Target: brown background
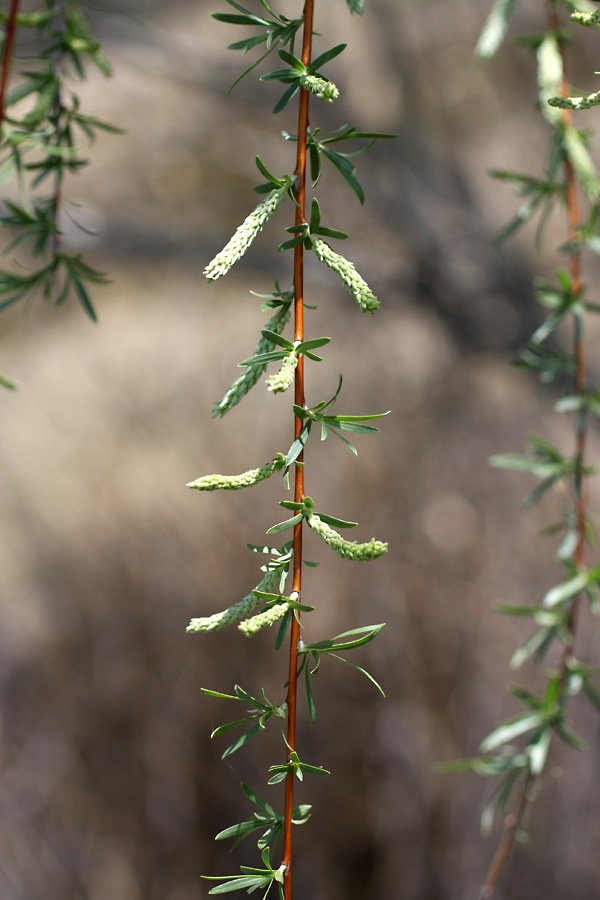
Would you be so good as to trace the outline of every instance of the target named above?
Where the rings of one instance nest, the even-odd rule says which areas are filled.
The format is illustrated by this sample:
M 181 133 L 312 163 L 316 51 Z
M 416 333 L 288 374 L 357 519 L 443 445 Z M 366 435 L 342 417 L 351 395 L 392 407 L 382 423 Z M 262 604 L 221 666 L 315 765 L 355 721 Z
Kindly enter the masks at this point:
M 101 322 L 94 328 L 73 302 L 57 311 L 36 304 L 2 315 L 1 368 L 24 384 L 19 394 L 1 393 L 0 559 L 2 747 L 0 766 L 0 898 L 9 900 L 195 900 L 207 894 L 199 874 L 235 873 L 239 863 L 257 860 L 250 841 L 231 856 L 212 836 L 251 811 L 237 785 L 243 780 L 275 799 L 278 789 L 266 787 L 266 766 L 282 757 L 276 729 L 226 762 L 218 761 L 227 738 L 209 740 L 210 729 L 238 712 L 200 695 L 200 685 L 227 691 L 236 683 L 280 698 L 286 659 L 273 655 L 271 633 L 249 642 L 234 631 L 205 637 L 184 635 L 187 620 L 229 606 L 257 582 L 256 560 L 244 548 L 280 517 L 278 479 L 242 494 L 207 496 L 185 490 L 186 482 L 209 471 L 237 472 L 262 463 L 290 444 L 289 399 L 268 395 L 262 384 L 224 421 L 210 420 L 211 404 L 237 375 L 236 361 L 249 355 L 266 320 L 248 290 L 269 291 L 276 276 L 288 286 L 290 257 L 273 252 L 292 213 L 284 207 L 228 279 L 207 285 L 201 270 L 252 207 L 256 152 L 277 173 L 293 168 L 293 149 L 278 133 L 295 127 L 291 107 L 275 119 L 269 114 L 280 87 L 248 79 L 225 96 L 242 62 L 224 46 L 247 33 L 209 19 L 224 2 L 129 2 L 88 11 L 114 65 L 115 79 L 107 82 L 93 71 L 81 91 L 85 109 L 127 129 L 124 137 L 100 136 L 89 168 L 66 187 L 82 221 L 99 232 L 91 239 L 64 223 L 67 239 L 114 279 L 94 294 Z M 376 438 L 358 438 L 358 460 L 338 442 L 312 443 L 307 456 L 307 488 L 322 509 L 360 522 L 357 539 L 389 539 L 389 555 L 362 567 L 341 560 L 309 536 L 306 554 L 323 566 L 306 572 L 304 600 L 317 606 L 306 633 L 316 640 L 368 622 L 388 622 L 379 639 L 355 657 L 386 686 L 385 702 L 361 676 L 330 660 L 317 680 L 318 723 L 310 730 L 303 705 L 298 739 L 302 757 L 333 770 L 332 778 L 308 782 L 298 796 L 314 803 L 312 822 L 296 832 L 296 895 L 311 900 L 386 897 L 407 900 L 474 899 L 495 844 L 479 835 L 478 815 L 493 785 L 472 775 L 441 778 L 431 772 L 435 762 L 473 753 L 496 720 L 519 709 L 506 692 L 509 656 L 531 627 L 493 612 L 494 602 L 528 603 L 561 578 L 552 541 L 539 535 L 565 505 L 559 492 L 525 518 L 518 509 L 530 480 L 488 468 L 493 452 L 522 450 L 528 430 L 542 431 L 567 451 L 572 445 L 570 421 L 551 412 L 552 391 L 541 406 L 536 382 L 507 365 L 541 316 L 532 299 L 532 275 L 551 273 L 565 228 L 557 217 L 539 256 L 532 247 L 532 229 L 498 250 L 491 239 L 519 203 L 508 187 L 488 179 L 486 170 L 499 167 L 539 174 L 548 133 L 536 112 L 533 58 L 509 45 L 490 65 L 475 60 L 472 49 L 488 8 L 487 0 L 368 0 L 364 20 L 350 17 L 342 0 L 317 4 L 317 49 L 347 40 L 350 48 L 329 68 L 342 96 L 332 107 L 313 103 L 313 123 L 399 132 L 357 163 L 368 198 L 363 210 L 334 170 L 325 172 L 319 192 L 326 223 L 351 232 L 345 250 L 383 301 L 380 313 L 364 318 L 332 273 L 310 258 L 307 271 L 310 334 L 334 337 L 320 368 L 308 367 L 308 400 L 313 403 L 330 395 L 344 372 L 339 412 L 393 411 Z M 529 816 L 530 843 L 512 856 L 497 897 L 517 900 L 592 898 L 598 893 L 598 720 L 583 699 L 572 709 L 576 725 L 591 744 L 586 754 L 556 746 L 542 791 Z M 574 80 L 592 91 L 599 37 L 577 30 Z M 544 29 L 542 2 L 523 6 L 522 31 Z M 594 660 L 596 630 L 586 620 L 579 655 Z M 597 327 L 591 322 L 589 355 L 591 384 L 597 384 Z M 586 271 L 593 301 L 598 267 L 592 258 Z M 526 671 L 525 682 L 539 687 L 542 675 Z M 297 15 L 298 3 L 284 0 L 280 9 Z M 596 125 L 595 112 L 580 118 L 581 127 Z M 594 422 L 590 456 L 599 456 Z

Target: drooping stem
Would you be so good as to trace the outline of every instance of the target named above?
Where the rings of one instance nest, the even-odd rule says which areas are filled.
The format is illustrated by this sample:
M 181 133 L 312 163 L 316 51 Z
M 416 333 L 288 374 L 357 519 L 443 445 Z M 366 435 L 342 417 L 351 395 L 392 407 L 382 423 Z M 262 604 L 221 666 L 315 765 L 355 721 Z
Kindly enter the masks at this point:
M 489 900 L 493 895 L 496 884 L 516 837 L 529 802 L 532 776 L 528 774 L 524 783 L 516 812 L 507 816 L 504 823 L 504 830 L 480 893 L 480 900 Z
M 2 70 L 0 80 L 0 125 L 2 124 L 5 114 L 5 101 L 9 78 L 16 30 L 16 22 L 19 6 L 19 0 L 11 0 L 9 10 L 6 28 L 4 51 L 2 62 Z
M 297 202 L 295 224 L 299 225 L 305 223 L 306 150 L 310 93 L 306 89 L 300 89 L 297 140 L 297 156 L 295 174 L 297 178 L 296 193 Z M 288 710 L 288 726 L 287 730 L 288 756 L 296 746 L 297 670 L 298 646 L 300 627 L 298 618 L 292 617 L 289 660 L 289 677 L 287 698 Z M 284 900 L 292 900 L 292 832 L 294 776 L 291 772 L 285 781 L 283 863 L 286 867 L 284 883 Z M 303 341 L 304 335 L 303 243 L 294 248 L 294 281 L 295 341 Z M 307 67 L 311 60 L 314 7 L 314 0 L 305 0 L 302 55 L 302 61 Z M 302 521 L 294 527 L 293 546 L 293 590 L 301 597 L 302 541 Z M 304 358 L 301 354 L 295 373 L 295 404 L 303 409 L 305 403 L 304 374 Z M 304 465 L 295 465 L 295 502 L 302 502 L 305 496 L 304 487 Z M 298 438 L 304 422 L 296 416 L 294 422 L 294 437 Z M 299 464 L 304 462 L 304 453 L 298 457 Z
M 576 515 L 577 542 L 574 554 L 574 561 L 578 570 L 585 568 L 586 522 L 586 499 L 584 489 L 585 450 L 587 431 L 587 415 L 581 410 L 576 428 L 575 464 L 573 486 Z M 578 232 L 581 226 L 577 180 L 572 164 L 565 156 L 566 194 L 568 222 L 568 235 L 570 246 L 577 246 Z M 573 353 L 575 364 L 574 394 L 582 399 L 586 391 L 585 353 L 583 327 L 580 313 L 575 313 L 574 318 Z M 569 638 L 565 644 L 561 664 L 561 688 L 565 687 L 576 636 L 578 615 L 582 600 L 581 591 L 574 599 L 571 607 L 568 625 Z M 577 297 L 582 293 L 583 287 L 580 250 L 572 250 L 569 255 L 569 266 L 572 294 Z M 562 96 L 569 96 L 569 86 L 566 71 L 565 55 L 563 50 L 563 70 L 565 74 L 562 87 Z M 565 127 L 572 126 L 572 109 L 563 109 L 562 118 Z M 552 4 L 550 14 L 556 29 L 559 23 L 556 9 Z
M 63 111 L 62 100 L 61 79 L 62 75 L 61 68 L 64 55 L 62 44 L 57 49 L 53 57 L 53 61 L 57 83 L 56 96 L 51 117 L 51 122 L 54 129 L 56 146 L 60 148 L 61 138 L 60 132 L 61 124 L 61 116 Z M 56 256 L 60 249 L 60 239 L 59 220 L 62 195 L 63 167 L 59 164 L 56 168 L 52 201 L 52 216 L 54 224 L 54 231 L 52 245 L 53 252 Z M 55 0 L 56 17 L 53 35 L 61 41 L 67 30 L 66 11 L 66 0 Z
M 575 505 L 577 541 L 573 557 L 574 562 L 578 570 L 585 568 L 586 520 L 586 500 L 584 490 L 584 460 L 587 430 L 585 414 L 580 414 L 576 429 L 573 489 Z M 479 900 L 487 900 L 493 896 L 495 887 L 512 846 L 531 797 L 531 788 L 534 778 L 529 774 L 524 783 L 515 814 L 507 817 L 504 831 L 491 864 Z M 565 152 L 564 158 L 568 236 L 570 245 L 576 248 L 579 229 L 581 225 L 577 178 L 571 162 Z M 563 699 L 576 637 L 578 615 L 582 600 L 582 592 L 573 599 L 567 627 L 568 635 L 561 657 L 560 703 Z M 582 323 L 580 313 L 575 313 L 574 318 L 573 353 L 575 365 L 574 394 L 578 397 L 584 397 L 586 388 L 585 353 Z M 569 252 L 569 270 L 572 296 L 577 297 L 583 292 L 580 250 L 574 249 Z M 556 33 L 560 24 L 555 0 L 547 0 L 548 27 Z M 566 55 L 562 43 L 560 49 L 564 73 L 561 94 L 564 98 L 570 95 Z M 562 123 L 564 127 L 572 127 L 572 109 L 562 109 Z

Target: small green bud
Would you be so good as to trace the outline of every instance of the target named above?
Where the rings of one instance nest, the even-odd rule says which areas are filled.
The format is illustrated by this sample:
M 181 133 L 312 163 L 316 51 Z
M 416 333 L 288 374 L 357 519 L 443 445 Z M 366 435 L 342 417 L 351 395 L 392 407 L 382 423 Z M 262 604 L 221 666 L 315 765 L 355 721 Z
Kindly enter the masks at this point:
M 301 87 L 309 91 L 321 99 L 331 102 L 339 97 L 339 89 L 331 82 L 315 75 L 303 74 L 299 80 Z
M 276 471 L 281 470 L 285 461 L 285 456 L 279 452 L 272 461 L 259 468 L 249 470 L 239 475 L 231 476 L 216 474 L 203 476 L 194 481 L 187 484 L 188 487 L 203 491 L 226 490 L 238 490 L 255 485 L 271 476 Z
M 362 311 L 366 313 L 372 313 L 381 306 L 376 296 L 372 293 L 368 285 L 356 270 L 353 264 L 342 256 L 333 251 L 327 243 L 316 236 L 311 236 L 312 248 L 319 259 L 336 272 L 349 291 L 355 298 Z
M 292 350 L 282 361 L 279 370 L 268 378 L 266 382 L 269 391 L 276 393 L 283 392 L 293 383 L 295 372 L 298 362 L 298 358 L 295 350 Z
M 374 539 L 366 543 L 360 543 L 348 541 L 326 523 L 322 521 L 318 515 L 314 513 L 307 516 L 308 525 L 313 531 L 343 558 L 356 561 L 367 561 L 379 557 L 388 551 L 388 544 Z
M 225 627 L 245 617 L 255 610 L 263 601 L 250 591 L 242 600 L 223 611 L 207 617 L 193 618 L 186 629 L 187 633 L 196 633 L 211 632 Z M 279 588 L 280 578 L 280 571 L 267 571 L 255 589 L 272 594 Z
M 227 273 L 232 267 L 245 253 L 254 239 L 284 199 L 290 184 L 288 180 L 282 186 L 274 189 L 267 196 L 243 222 L 223 249 L 207 266 L 204 270 L 205 277 L 210 280 L 216 280 Z

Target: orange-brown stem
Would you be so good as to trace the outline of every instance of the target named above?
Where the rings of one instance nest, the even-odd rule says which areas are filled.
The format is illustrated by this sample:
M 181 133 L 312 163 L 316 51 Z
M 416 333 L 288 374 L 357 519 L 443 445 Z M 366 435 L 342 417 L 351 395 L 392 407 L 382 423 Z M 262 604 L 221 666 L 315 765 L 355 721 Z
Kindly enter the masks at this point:
M 516 814 L 507 818 L 504 831 L 493 859 L 479 900 L 487 900 L 493 895 L 496 884 L 514 842 L 516 833 L 528 806 L 532 777 L 528 776 L 523 788 Z M 577 428 L 575 452 L 576 462 L 573 486 L 576 514 L 577 543 L 573 558 L 578 569 L 585 567 L 586 522 L 586 504 L 583 481 L 583 476 L 586 430 L 585 426 Z M 566 205 L 569 243 L 575 245 L 581 225 L 577 178 L 569 158 L 564 156 L 566 191 Z M 562 653 L 561 664 L 561 690 L 566 685 L 575 642 L 578 616 L 582 598 L 581 593 L 573 599 L 568 625 L 569 636 Z M 578 396 L 583 396 L 586 389 L 585 354 L 581 324 L 575 319 L 573 346 L 575 365 L 574 393 Z M 569 253 L 569 270 L 573 296 L 581 294 L 583 287 L 580 251 L 574 250 Z M 560 24 L 555 0 L 547 0 L 548 27 L 556 31 Z M 560 94 L 566 98 L 570 95 L 566 55 L 561 46 L 564 77 Z M 566 109 L 562 111 L 563 126 L 572 126 L 572 110 Z
M 16 22 L 19 6 L 19 0 L 11 0 L 9 10 L 6 28 L 4 51 L 2 63 L 2 70 L 0 78 L 0 125 L 2 124 L 5 114 L 5 102 L 10 72 L 16 29 Z
M 301 88 L 300 93 L 297 138 L 297 156 L 295 174 L 297 179 L 296 190 L 297 203 L 295 225 L 305 223 L 306 150 L 309 107 L 309 92 Z M 300 625 L 295 615 L 291 624 L 288 691 L 287 695 L 288 713 L 287 741 L 289 748 L 287 757 L 296 746 L 297 672 Z M 282 863 L 286 866 L 284 885 L 284 900 L 292 900 L 292 832 L 294 776 L 290 773 L 285 781 L 283 855 Z M 294 248 L 294 277 L 295 341 L 303 341 L 304 335 L 303 243 Z M 302 56 L 303 64 L 309 66 L 311 58 L 314 8 L 314 0 L 306 0 L 304 10 L 304 22 Z M 301 593 L 302 544 L 302 521 L 294 527 L 293 546 L 293 592 Z M 305 405 L 304 372 L 304 357 L 300 356 L 295 375 L 295 404 L 301 407 Z M 295 469 L 295 485 L 294 498 L 297 503 L 304 499 L 304 465 L 297 465 Z M 303 426 L 303 420 L 294 416 L 294 436 L 298 438 Z M 298 457 L 299 464 L 304 462 L 304 453 Z

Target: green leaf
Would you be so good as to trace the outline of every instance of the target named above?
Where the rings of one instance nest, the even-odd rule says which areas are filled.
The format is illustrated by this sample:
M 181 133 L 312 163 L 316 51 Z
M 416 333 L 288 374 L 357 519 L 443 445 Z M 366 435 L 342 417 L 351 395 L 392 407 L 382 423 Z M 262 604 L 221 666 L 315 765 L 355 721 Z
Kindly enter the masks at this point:
M 311 206 L 311 213 L 309 225 L 309 229 L 311 233 L 315 233 L 320 226 L 321 220 L 321 213 L 320 206 L 318 202 L 317 198 L 313 198 Z
M 352 668 L 361 673 L 374 685 L 384 698 L 386 697 L 384 690 L 374 677 L 365 669 L 362 667 L 349 661 L 335 653 L 331 652 L 328 655 L 341 661 Z
M 349 529 L 357 526 L 359 524 L 357 522 L 353 522 L 346 520 L 341 519 L 321 513 L 318 513 L 319 517 L 322 521 L 331 526 L 334 527 Z
M 260 173 L 272 184 L 279 186 L 283 185 L 283 181 L 272 174 L 267 168 L 262 161 L 258 154 L 255 158 L 255 163 Z
M 566 743 L 575 749 L 580 750 L 584 750 L 587 746 L 586 742 L 575 733 L 562 719 L 558 719 L 553 724 L 553 728 L 561 739 Z
M 77 275 L 71 270 L 70 275 L 72 284 L 84 310 L 93 322 L 98 322 L 97 316 L 86 289 L 83 283 Z
M 207 696 L 226 699 L 231 699 L 238 700 L 239 698 L 235 696 L 203 688 L 201 688 L 201 692 Z
M 242 782 L 241 785 L 243 791 L 251 801 L 270 816 L 276 816 L 276 813 L 272 806 L 263 799 L 246 784 Z
M 516 0 L 496 0 L 486 21 L 477 43 L 476 52 L 481 59 L 489 59 L 493 57 L 501 45 L 508 29 L 509 22 L 516 4 Z
M 349 9 L 351 13 L 362 15 L 364 11 L 364 0 L 346 0 Z
M 282 49 L 277 52 L 281 59 L 288 63 L 291 67 L 299 73 L 303 74 L 307 70 L 301 60 L 296 57 L 291 53 Z
M 326 337 L 321 337 L 301 342 L 296 348 L 297 354 L 304 353 L 308 350 L 315 349 L 319 347 L 324 346 L 330 342 L 332 338 Z
M 288 608 L 280 624 L 274 647 L 275 651 L 279 650 L 283 644 L 284 639 L 292 620 L 293 612 Z
M 488 735 L 480 745 L 480 750 L 485 753 L 511 741 L 515 738 L 543 724 L 544 720 L 543 716 L 538 713 L 530 714 L 520 715 L 501 724 Z
M 531 774 L 537 778 L 541 775 L 545 767 L 551 740 L 551 730 L 548 726 L 541 729 L 536 740 L 528 746 Z
M 307 69 L 308 74 L 315 74 L 320 68 L 322 66 L 342 53 L 348 44 L 342 43 L 344 44 L 339 44 L 329 50 L 324 52 L 311 62 Z
M 267 530 L 266 534 L 272 534 L 280 532 L 285 530 L 296 525 L 302 520 L 303 516 L 301 513 L 291 518 L 275 525 L 271 527 Z
M 17 390 L 20 386 L 19 382 L 12 379 L 0 373 L 0 385 L 7 389 L 12 390 Z
M 224 751 L 221 758 L 224 759 L 236 752 L 257 734 L 261 729 L 258 722 L 244 734 L 242 735 Z
M 261 334 L 262 336 L 273 344 L 280 346 L 288 352 L 292 351 L 294 348 L 294 344 L 290 341 L 277 333 L 266 329 L 262 329 Z
M 597 203 L 600 199 L 600 183 L 595 165 L 586 146 L 582 133 L 568 124 L 564 129 L 564 142 L 565 150 L 572 165 L 579 183 L 584 192 L 592 203 Z
M 292 444 L 285 460 L 285 466 L 288 466 L 295 462 L 303 451 L 309 436 L 312 423 L 310 419 L 303 428 L 298 437 Z
M 285 107 L 293 98 L 299 90 L 299 86 L 298 81 L 290 86 L 285 92 L 277 103 L 273 109 L 273 114 L 277 114 L 282 111 Z
M 310 724 L 314 724 L 316 717 L 316 708 L 310 682 L 310 672 L 308 664 L 305 668 L 305 686 L 306 690 Z
M 242 719 L 225 724 L 214 729 L 211 734 L 211 738 L 219 735 L 220 734 L 253 720 L 256 717 L 253 715 Z
M 543 605 L 546 607 L 553 607 L 574 596 L 584 589 L 592 579 L 590 572 L 580 572 L 574 577 L 554 587 L 546 593 L 543 599 Z
M 538 653 L 554 636 L 555 630 L 554 628 L 543 627 L 538 630 L 521 646 L 514 653 L 510 661 L 510 668 L 515 669 L 519 669 L 527 659 L 534 654 Z

